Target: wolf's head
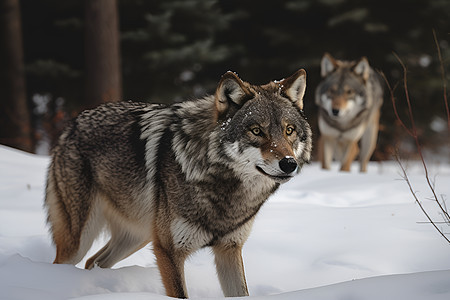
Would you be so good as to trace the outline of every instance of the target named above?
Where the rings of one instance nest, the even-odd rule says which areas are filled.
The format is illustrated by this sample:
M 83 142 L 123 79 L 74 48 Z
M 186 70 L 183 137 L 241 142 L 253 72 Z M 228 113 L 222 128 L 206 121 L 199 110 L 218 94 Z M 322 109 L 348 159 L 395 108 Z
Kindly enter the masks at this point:
M 367 90 L 366 83 L 368 82 L 371 70 L 367 59 L 363 57 L 358 61 L 343 61 L 334 59 L 332 56 L 326 53 L 322 59 L 321 66 L 321 74 L 323 78 L 316 91 L 316 104 L 332 119 L 339 121 L 350 121 L 359 114 L 359 112 L 365 109 L 367 104 Z
M 215 95 L 215 110 L 216 118 L 221 131 L 220 135 L 222 145 L 228 158 L 232 161 L 231 166 L 246 176 L 263 176 L 278 182 L 284 182 L 292 178 L 304 163 L 309 161 L 312 146 L 311 135 L 311 130 L 303 115 L 303 98 L 306 87 L 306 73 L 302 68 L 288 78 L 278 81 L 274 81 L 262 86 L 252 85 L 243 81 L 234 72 L 228 72 L 224 74 L 217 88 Z

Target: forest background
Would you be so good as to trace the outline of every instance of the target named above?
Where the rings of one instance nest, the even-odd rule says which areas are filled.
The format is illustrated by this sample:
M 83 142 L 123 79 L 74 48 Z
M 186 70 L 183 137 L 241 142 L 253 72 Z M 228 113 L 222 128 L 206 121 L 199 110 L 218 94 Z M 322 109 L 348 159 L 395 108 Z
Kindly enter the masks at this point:
M 394 91 L 401 118 L 408 114 L 403 83 L 403 70 L 394 53 L 400 58 L 407 68 L 408 90 L 421 143 L 428 154 L 448 162 L 450 157 L 446 109 L 444 99 L 450 55 L 450 0 L 290 0 L 268 1 L 230 0 L 64 0 L 0 0 L 0 143 L 31 152 L 46 154 L 66 121 L 82 110 L 106 101 L 133 100 L 168 104 L 213 93 L 221 75 L 229 70 L 236 71 L 243 80 L 260 85 L 287 76 L 302 67 L 308 72 L 305 111 L 318 138 L 314 92 L 320 80 L 320 61 L 324 53 L 328 52 L 337 58 L 354 60 L 366 55 L 373 67 L 385 74 Z M 387 91 L 382 111 L 379 141 L 373 160 L 390 159 L 395 148 L 414 157 L 414 142 L 398 124 Z

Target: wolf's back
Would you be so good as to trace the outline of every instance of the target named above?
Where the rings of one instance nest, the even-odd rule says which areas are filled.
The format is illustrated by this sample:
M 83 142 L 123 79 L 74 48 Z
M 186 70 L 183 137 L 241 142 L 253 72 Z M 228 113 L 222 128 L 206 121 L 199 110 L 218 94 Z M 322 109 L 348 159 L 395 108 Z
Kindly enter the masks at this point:
M 128 173 L 135 179 L 135 173 L 144 171 L 145 161 L 145 143 L 141 138 L 141 132 L 140 123 L 141 115 L 147 111 L 153 108 L 149 105 L 138 103 L 122 102 L 120 103 L 103 105 L 95 109 L 83 112 L 75 119 L 72 122 L 62 134 L 52 154 L 57 156 L 63 153 L 70 156 L 78 153 L 85 164 L 89 164 L 94 176 L 104 172 L 113 173 L 121 178 L 124 171 Z

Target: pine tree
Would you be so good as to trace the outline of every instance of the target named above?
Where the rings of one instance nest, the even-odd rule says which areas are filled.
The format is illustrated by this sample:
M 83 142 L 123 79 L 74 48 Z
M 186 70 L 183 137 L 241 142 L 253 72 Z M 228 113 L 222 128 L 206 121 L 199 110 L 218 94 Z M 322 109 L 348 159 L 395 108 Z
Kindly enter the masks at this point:
M 117 1 L 113 0 L 85 0 L 85 71 L 86 95 L 83 104 L 84 107 L 92 107 L 104 102 L 113 102 L 122 100 L 122 89 L 120 59 L 119 32 L 118 20 Z
M 26 151 L 33 152 L 34 148 L 31 135 L 31 131 L 29 111 L 27 103 L 25 81 L 25 71 L 24 67 L 21 24 L 20 8 L 18 0 L 0 0 L 0 7 L 0 92 L 1 97 L 0 104 L 0 143 L 14 147 Z

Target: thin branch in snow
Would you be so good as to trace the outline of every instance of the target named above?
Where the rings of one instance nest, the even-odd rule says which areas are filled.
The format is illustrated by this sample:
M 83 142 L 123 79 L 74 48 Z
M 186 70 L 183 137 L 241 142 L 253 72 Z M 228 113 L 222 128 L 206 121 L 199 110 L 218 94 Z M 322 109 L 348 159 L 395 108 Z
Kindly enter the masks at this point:
M 440 201 L 435 189 L 435 177 L 431 181 L 429 174 L 427 164 L 426 164 L 419 139 L 418 132 L 413 114 L 413 111 L 408 90 L 407 69 L 405 65 L 398 55 L 395 52 L 394 55 L 402 67 L 403 71 L 403 88 L 408 109 L 407 113 L 411 128 L 408 128 L 398 114 L 396 100 L 394 95 L 394 91 L 391 87 L 386 77 L 383 73 L 381 74 L 387 84 L 390 94 L 390 96 L 394 111 L 396 117 L 401 126 L 413 139 L 425 173 L 425 177 L 428 187 L 432 194 L 431 200 L 435 202 L 439 209 L 439 214 L 441 214 L 446 224 L 450 225 L 450 218 L 445 201 Z M 442 229 L 436 225 L 440 223 L 433 220 L 423 206 L 412 186 L 405 168 L 402 163 L 397 149 L 395 157 L 403 173 L 403 178 L 406 182 L 415 201 L 418 205 L 429 221 L 446 241 L 450 244 L 450 240 L 446 236 Z M 448 104 L 446 94 L 445 74 L 442 69 L 442 74 L 444 82 L 444 99 L 447 109 L 447 115 L 449 122 L 449 132 L 450 130 L 450 115 L 448 109 Z M 438 47 L 439 58 L 442 66 L 443 66 L 439 48 Z M 438 42 L 434 33 L 436 43 Z

